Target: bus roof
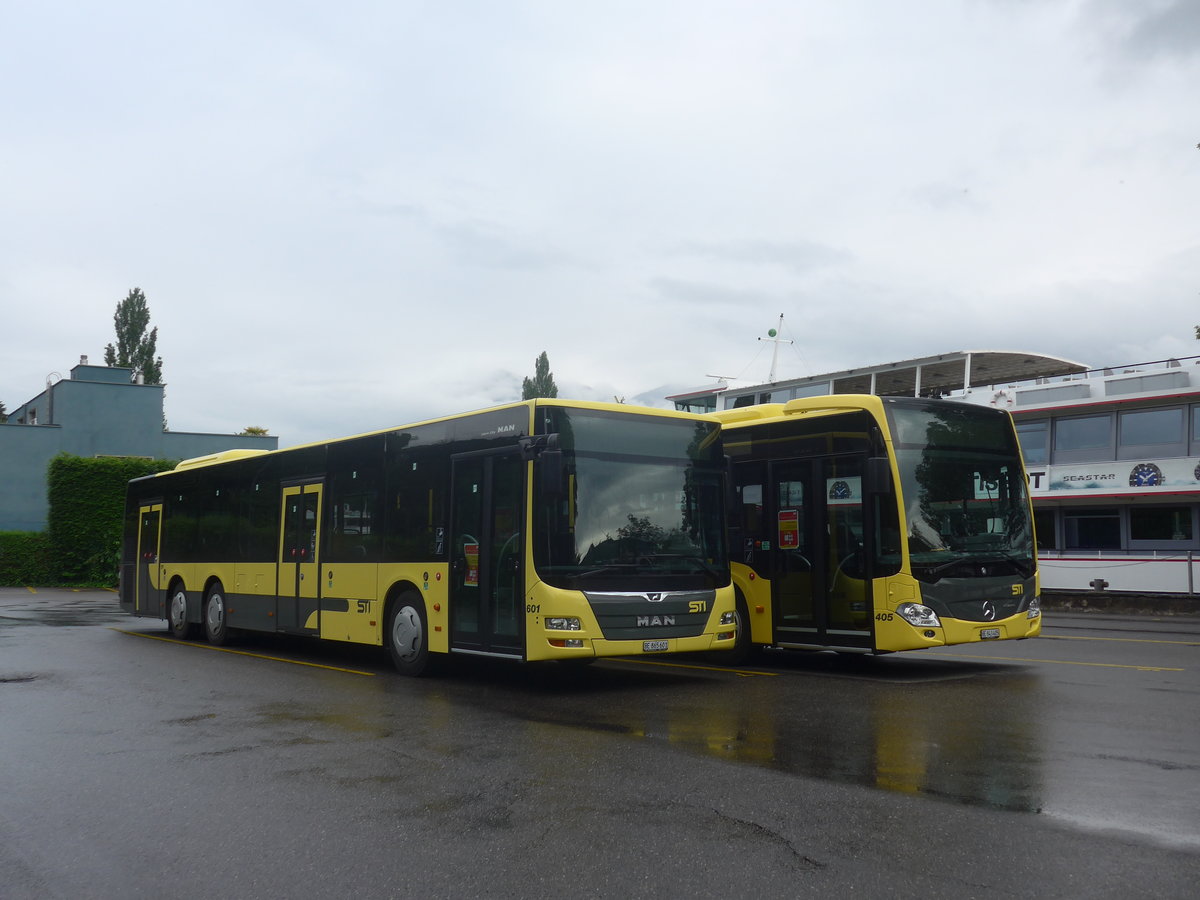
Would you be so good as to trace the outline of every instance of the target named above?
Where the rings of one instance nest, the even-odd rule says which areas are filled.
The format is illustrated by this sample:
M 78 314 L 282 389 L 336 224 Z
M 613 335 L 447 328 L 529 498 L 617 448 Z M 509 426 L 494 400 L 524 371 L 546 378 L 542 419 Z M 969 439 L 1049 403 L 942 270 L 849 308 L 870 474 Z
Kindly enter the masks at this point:
M 692 413 L 669 408 L 648 407 L 614 402 L 565 400 L 556 398 L 535 398 L 414 422 L 401 424 L 352 435 L 346 435 L 272 450 L 250 449 L 233 449 L 180 461 L 171 472 L 185 470 L 268 454 L 277 454 L 308 447 L 317 447 L 346 440 L 389 433 L 397 430 L 410 428 L 523 406 L 553 406 L 618 412 L 705 421 L 716 423 L 717 419 L 711 414 Z

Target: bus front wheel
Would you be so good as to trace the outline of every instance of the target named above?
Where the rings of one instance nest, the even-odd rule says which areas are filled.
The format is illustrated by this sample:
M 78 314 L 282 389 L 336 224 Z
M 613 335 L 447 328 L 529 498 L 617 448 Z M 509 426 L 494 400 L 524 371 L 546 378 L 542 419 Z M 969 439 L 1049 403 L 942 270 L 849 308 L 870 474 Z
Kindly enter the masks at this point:
M 225 601 L 222 585 L 216 581 L 208 591 L 205 598 L 203 614 L 205 632 L 208 642 L 216 646 L 224 645 L 229 639 L 229 629 L 227 623 Z
M 387 625 L 388 649 L 394 666 L 400 673 L 411 676 L 419 676 L 426 672 L 429 665 L 428 632 L 424 604 L 419 594 L 410 590 L 400 594 L 391 605 Z
M 736 627 L 733 650 L 721 651 L 717 656 L 720 660 L 730 665 L 739 666 L 752 661 L 757 654 L 757 648 L 751 641 L 748 605 L 742 593 L 738 591 L 736 597 L 735 615 Z

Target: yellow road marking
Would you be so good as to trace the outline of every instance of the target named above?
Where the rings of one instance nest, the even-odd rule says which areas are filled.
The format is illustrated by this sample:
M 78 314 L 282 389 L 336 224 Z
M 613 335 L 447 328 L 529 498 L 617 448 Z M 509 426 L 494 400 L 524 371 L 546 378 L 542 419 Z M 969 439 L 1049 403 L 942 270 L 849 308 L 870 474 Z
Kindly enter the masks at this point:
M 706 665 L 692 664 L 620 657 L 619 660 L 636 664 L 667 667 L 694 669 L 717 672 L 730 673 L 745 677 L 761 676 L 776 677 L 779 673 L 731 669 L 725 667 Z
M 36 594 L 37 592 L 38 591 L 34 588 L 26 585 L 26 589 L 31 593 Z
M 118 633 L 192 647 L 229 653 L 266 660 L 283 662 L 298 665 L 370 677 L 374 677 L 376 673 L 334 666 L 325 665 L 273 656 L 242 651 L 200 643 L 179 640 L 162 636 L 124 630 L 117 628 L 110 628 Z
M 1112 668 L 1125 669 L 1131 669 L 1139 671 L 1166 672 L 1184 672 L 1183 668 L 1115 664 L 1027 658 L 1019 658 L 939 653 L 935 656 L 977 660 L 982 659 L 1002 661 L 1027 662 Z
M 1178 641 L 1151 639 L 1118 638 L 1100 637 L 1076 636 L 1054 636 L 1042 634 L 1039 638 L 1049 640 L 1071 640 L 1104 641 L 1167 644 L 1186 646 L 1200 646 L 1200 642 Z

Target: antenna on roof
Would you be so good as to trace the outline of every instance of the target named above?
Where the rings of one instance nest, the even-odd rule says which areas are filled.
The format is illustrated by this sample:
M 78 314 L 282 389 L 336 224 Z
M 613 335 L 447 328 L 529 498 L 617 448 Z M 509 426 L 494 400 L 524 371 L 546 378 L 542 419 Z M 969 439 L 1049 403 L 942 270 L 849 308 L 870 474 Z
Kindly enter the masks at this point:
M 769 330 L 767 338 L 759 337 L 758 341 L 770 341 L 774 343 L 771 367 L 768 381 L 773 384 L 776 380 L 776 372 L 778 349 L 779 343 L 786 343 L 790 344 L 794 341 L 781 339 L 778 335 L 782 328 L 784 315 L 780 313 L 778 326 Z

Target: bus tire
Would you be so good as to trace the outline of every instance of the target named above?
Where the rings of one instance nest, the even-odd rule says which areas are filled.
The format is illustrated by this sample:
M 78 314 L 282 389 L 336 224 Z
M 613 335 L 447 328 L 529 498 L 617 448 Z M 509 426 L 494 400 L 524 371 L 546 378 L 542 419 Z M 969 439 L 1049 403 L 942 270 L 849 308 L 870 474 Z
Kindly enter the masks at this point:
M 172 636 L 179 640 L 189 640 L 195 637 L 197 631 L 195 624 L 188 621 L 187 594 L 181 581 L 172 585 L 168 607 L 168 613 L 167 626 Z
M 726 664 L 736 666 L 744 665 L 752 661 L 757 654 L 757 647 L 751 642 L 750 622 L 747 603 L 740 590 L 736 593 L 735 614 L 736 627 L 734 642 L 734 649 L 727 651 L 723 651 L 717 654 L 718 658 Z
M 225 599 L 222 585 L 219 581 L 213 583 L 206 593 L 203 610 L 203 618 L 205 634 L 209 643 L 215 646 L 221 646 L 229 642 L 230 632 L 227 622 Z
M 386 635 L 387 645 L 393 665 L 402 675 L 419 676 L 429 671 L 428 627 L 423 600 L 415 590 L 405 590 L 396 597 L 389 608 Z

